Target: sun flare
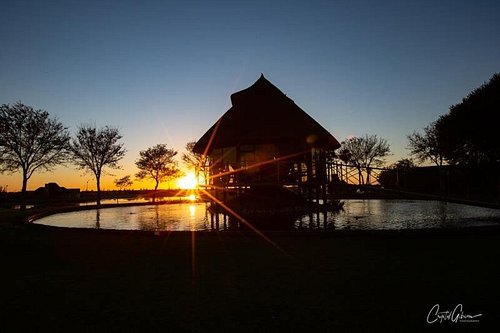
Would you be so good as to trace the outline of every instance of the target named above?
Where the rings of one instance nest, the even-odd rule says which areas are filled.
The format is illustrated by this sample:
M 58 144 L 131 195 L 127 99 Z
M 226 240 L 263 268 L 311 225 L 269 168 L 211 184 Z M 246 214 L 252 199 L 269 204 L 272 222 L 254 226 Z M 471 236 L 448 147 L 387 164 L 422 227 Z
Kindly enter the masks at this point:
M 189 172 L 184 176 L 178 179 L 177 184 L 180 189 L 196 189 L 197 187 L 197 181 L 194 172 Z

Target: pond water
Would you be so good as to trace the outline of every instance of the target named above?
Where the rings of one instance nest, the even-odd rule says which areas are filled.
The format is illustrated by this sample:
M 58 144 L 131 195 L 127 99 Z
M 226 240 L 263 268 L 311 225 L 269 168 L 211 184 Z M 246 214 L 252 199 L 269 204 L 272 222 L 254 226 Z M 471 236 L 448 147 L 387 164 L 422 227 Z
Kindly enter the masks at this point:
M 273 219 L 268 222 L 255 221 L 258 228 L 281 229 L 331 229 L 358 230 L 399 229 L 442 228 L 456 227 L 500 225 L 500 210 L 464 205 L 434 201 L 404 200 L 372 200 L 344 200 L 344 209 L 338 212 L 316 213 L 286 220 L 273 225 Z M 220 214 L 218 220 L 208 212 L 206 203 L 171 203 L 171 204 L 106 208 L 95 210 L 87 210 L 56 214 L 34 221 L 34 223 L 61 227 L 94 228 L 127 230 L 164 231 L 190 231 L 227 230 L 244 228 L 244 224 L 229 217 L 225 218 Z
M 52 215 L 34 221 L 34 223 L 60 227 L 91 228 L 95 228 L 125 230 L 139 230 L 152 231 L 157 230 L 184 231 L 197 230 L 195 231 L 207 230 L 210 225 L 205 203 L 170 203 L 172 204 L 129 206 L 97 209 L 77 211 Z
M 308 227 L 308 223 L 325 228 L 360 230 L 403 229 L 442 228 L 496 225 L 500 225 L 500 210 L 473 206 L 435 201 L 413 200 L 344 200 L 345 204 L 341 212 L 327 213 L 325 225 L 325 216 L 302 217 L 295 225 Z

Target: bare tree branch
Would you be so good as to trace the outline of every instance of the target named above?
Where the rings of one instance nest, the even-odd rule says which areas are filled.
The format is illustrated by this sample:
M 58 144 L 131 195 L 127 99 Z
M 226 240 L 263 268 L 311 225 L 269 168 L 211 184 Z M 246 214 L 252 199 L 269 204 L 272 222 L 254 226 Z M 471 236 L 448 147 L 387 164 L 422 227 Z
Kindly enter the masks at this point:
M 91 171 L 94 175 L 96 179 L 97 191 L 97 204 L 100 204 L 101 189 L 100 188 L 100 180 L 105 167 L 116 169 L 121 167 L 117 164 L 124 156 L 126 152 L 122 143 L 117 143 L 122 137 L 117 129 L 107 126 L 99 129 L 92 125 L 81 125 L 78 130 L 75 138 L 71 140 L 70 147 L 73 162 L 79 169 Z
M 365 183 L 362 171 L 365 170 L 367 175 L 366 183 L 370 184 L 370 166 L 379 166 L 385 163 L 385 159 L 390 153 L 390 147 L 386 139 L 380 138 L 376 135 L 363 135 L 365 136 L 351 138 L 342 143 L 342 146 L 339 153 L 343 161 L 353 164 L 358 169 L 359 183 L 364 184 Z
M 15 172 L 21 170 L 23 177 L 23 181 L 22 192 L 25 193 L 28 181 L 35 172 L 41 169 L 48 171 L 52 169 L 57 165 L 64 163 L 68 158 L 67 152 L 69 137 L 66 127 L 55 118 L 50 118 L 48 112 L 43 110 L 36 110 L 19 102 L 13 105 L 5 104 L 0 107 L 0 172 Z
M 166 144 L 158 144 L 141 152 L 140 153 L 140 157 L 135 163 L 138 169 L 141 170 L 135 176 L 140 179 L 150 178 L 154 180 L 155 184 L 153 200 L 155 200 L 157 188 L 162 181 L 180 176 L 180 171 L 174 158 L 177 154 L 177 151 L 168 148 Z
M 207 162 L 208 162 L 207 158 L 202 154 L 194 152 L 193 149 L 197 141 L 191 141 L 186 144 L 186 149 L 187 153 L 183 153 L 181 158 L 185 165 L 189 168 L 195 170 L 195 176 L 197 181 L 199 182 L 199 178 L 200 172 L 203 176 L 205 183 L 208 179 L 208 172 L 209 170 Z

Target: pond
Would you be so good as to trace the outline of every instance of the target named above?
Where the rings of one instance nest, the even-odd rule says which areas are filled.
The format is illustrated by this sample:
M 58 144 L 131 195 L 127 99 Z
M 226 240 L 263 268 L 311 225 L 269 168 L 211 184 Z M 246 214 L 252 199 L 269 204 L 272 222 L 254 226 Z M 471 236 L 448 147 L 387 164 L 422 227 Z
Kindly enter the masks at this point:
M 440 228 L 500 225 L 500 210 L 481 207 L 436 201 L 414 200 L 354 200 L 345 200 L 343 211 L 335 213 L 328 213 L 326 217 L 326 227 L 324 223 L 325 216 L 315 217 L 302 217 L 298 224 L 307 227 L 308 223 L 325 228 L 359 230 L 402 229 Z
M 320 213 L 309 214 L 288 220 L 284 223 L 255 221 L 258 228 L 295 230 L 312 229 L 367 230 L 441 228 L 496 225 L 500 225 L 500 210 L 464 205 L 434 201 L 406 200 L 353 200 L 344 200 L 344 209 L 338 212 Z M 87 210 L 56 214 L 36 220 L 33 223 L 61 227 L 114 229 L 123 230 L 170 231 L 200 231 L 227 230 L 245 228 L 245 224 L 231 218 L 220 215 L 217 219 L 207 211 L 207 205 L 203 203 L 170 203 L 172 204 L 104 208 L 96 210 Z

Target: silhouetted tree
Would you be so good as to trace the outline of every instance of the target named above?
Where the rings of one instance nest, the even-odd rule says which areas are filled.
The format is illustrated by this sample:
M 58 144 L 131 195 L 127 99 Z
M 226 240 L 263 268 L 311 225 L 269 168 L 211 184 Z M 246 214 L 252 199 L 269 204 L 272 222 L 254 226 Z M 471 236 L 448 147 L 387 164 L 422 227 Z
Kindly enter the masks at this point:
M 191 168 L 195 170 L 195 176 L 198 183 L 199 183 L 199 178 L 200 172 L 203 176 L 203 178 L 207 183 L 208 179 L 208 167 L 206 163 L 207 161 L 206 157 L 202 154 L 194 152 L 193 149 L 197 141 L 192 141 L 187 143 L 185 148 L 187 152 L 182 154 L 182 160 L 188 168 Z
M 0 107 L 0 172 L 15 172 L 20 170 L 22 174 L 22 193 L 24 198 L 27 187 L 27 182 L 35 172 L 42 169 L 48 171 L 57 165 L 65 162 L 67 155 L 67 148 L 69 137 L 66 127 L 54 118 L 50 118 L 48 112 L 40 109 L 36 110 L 19 102 L 13 105 L 5 104 Z
M 381 171 L 378 180 L 381 185 L 392 188 L 399 187 L 405 187 L 406 174 L 412 169 L 416 167 L 416 165 L 412 159 L 405 158 L 397 161 L 393 164 L 386 170 Z
M 415 132 L 407 137 L 409 141 L 408 147 L 410 148 L 410 154 L 416 157 L 419 162 L 422 163 L 428 160 L 432 161 L 438 168 L 440 192 L 443 196 L 446 192 L 446 187 L 445 176 L 442 167 L 445 160 L 446 153 L 447 151 L 448 141 L 442 130 L 439 130 L 442 119 L 441 118 L 424 128 L 424 133 L 422 134 Z
M 399 160 L 390 166 L 393 168 L 406 169 L 408 169 L 413 168 L 417 166 L 413 160 L 414 159 L 409 158 L 405 158 Z
M 439 167 L 443 165 L 445 152 L 444 141 L 438 130 L 438 122 L 433 122 L 432 124 L 424 128 L 423 134 L 416 132 L 407 136 L 409 142 L 408 146 L 410 150 L 410 154 L 415 157 L 421 163 L 430 160 Z
M 133 184 L 133 182 L 130 175 L 128 175 L 121 178 L 117 179 L 114 180 L 114 182 L 115 186 L 119 188 L 121 190 L 131 187 Z
M 381 166 L 385 161 L 384 157 L 388 156 L 390 152 L 390 147 L 386 139 L 380 138 L 376 135 L 367 135 L 367 134 L 361 137 L 354 137 L 342 142 L 341 152 L 345 159 L 356 167 L 358 171 L 359 181 L 360 184 L 364 184 L 363 170 L 365 170 L 367 174 L 366 184 L 370 184 L 370 177 L 371 171 L 370 167 L 377 166 Z
M 96 178 L 97 198 L 97 204 L 100 205 L 101 193 L 100 180 L 105 167 L 119 169 L 118 161 L 124 157 L 125 151 L 123 144 L 118 142 L 122 138 L 118 129 L 107 126 L 98 129 L 92 125 L 81 125 L 78 130 L 75 138 L 71 140 L 70 149 L 72 156 L 72 160 L 78 168 L 92 172 Z
M 497 118 L 500 107 L 500 74 L 495 73 L 489 81 L 473 91 L 458 104 L 451 106 L 448 114 L 441 116 L 438 122 L 437 127 L 439 134 L 443 139 L 445 150 L 445 157 L 448 162 L 452 164 L 468 164 L 493 163 L 500 163 L 500 138 L 498 135 L 498 122 Z
M 174 158 L 177 154 L 177 151 L 168 148 L 166 144 L 159 144 L 140 152 L 140 157 L 135 163 L 138 169 L 141 170 L 135 175 L 139 179 L 149 178 L 155 180 L 155 185 L 153 199 L 154 202 L 156 198 L 156 192 L 160 183 L 165 180 L 177 177 L 180 175 L 180 171 Z
M 351 159 L 351 154 L 349 150 L 344 146 L 342 146 L 337 153 L 337 157 L 343 162 L 347 164 Z

